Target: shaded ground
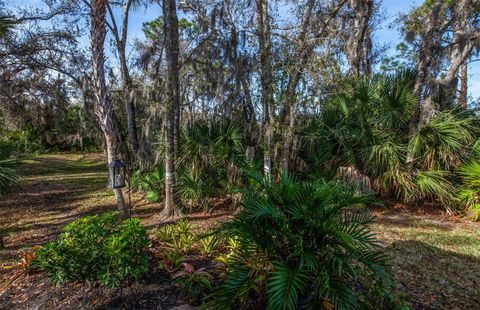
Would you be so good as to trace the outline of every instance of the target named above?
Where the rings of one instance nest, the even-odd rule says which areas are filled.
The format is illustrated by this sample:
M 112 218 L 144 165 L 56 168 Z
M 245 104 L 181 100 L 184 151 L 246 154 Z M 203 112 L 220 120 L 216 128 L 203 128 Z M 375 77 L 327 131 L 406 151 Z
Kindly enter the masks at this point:
M 92 308 L 101 309 L 167 309 L 182 303 L 166 272 L 157 269 L 154 262 L 149 273 L 136 283 L 125 283 L 122 287 L 113 290 L 76 284 L 69 284 L 57 289 L 41 274 L 25 275 L 17 268 L 11 268 L 18 260 L 22 252 L 55 237 L 64 225 L 79 217 L 115 209 L 113 193 L 105 188 L 106 171 L 102 156 L 98 154 L 50 154 L 23 159 L 18 167 L 22 177 L 21 185 L 4 200 L 0 202 L 0 229 L 5 238 L 7 249 L 0 252 L 0 309 L 43 309 L 47 308 L 64 309 Z M 417 309 L 480 309 L 480 225 L 444 216 L 441 211 L 428 209 L 413 211 L 402 206 L 389 206 L 373 210 L 379 219 L 373 228 L 392 257 L 398 292 L 403 295 L 411 307 Z M 152 230 L 160 224 L 160 205 L 144 203 L 140 196 L 133 195 L 133 215 L 142 218 L 143 223 Z M 214 210 L 213 214 L 195 214 L 190 218 L 201 226 L 211 226 L 231 216 L 228 212 Z M 154 252 L 151 258 L 156 259 Z

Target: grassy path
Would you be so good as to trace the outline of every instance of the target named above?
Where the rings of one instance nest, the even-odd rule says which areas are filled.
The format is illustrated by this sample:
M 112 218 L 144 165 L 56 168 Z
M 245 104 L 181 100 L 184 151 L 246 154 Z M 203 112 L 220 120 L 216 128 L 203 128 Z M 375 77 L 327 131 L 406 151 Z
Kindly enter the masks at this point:
M 58 233 L 59 229 L 67 223 L 79 217 L 100 211 L 112 209 L 112 194 L 105 188 L 106 172 L 100 155 L 96 154 L 82 155 L 78 154 L 50 154 L 22 159 L 19 163 L 17 168 L 21 177 L 18 187 L 2 201 L 0 201 L 0 227 L 6 236 L 5 240 L 8 251 L 2 253 L 4 259 L 16 254 L 22 248 L 45 242 Z
M 405 297 L 411 307 L 418 309 L 480 309 L 480 225 L 456 219 L 446 218 L 439 212 L 432 212 L 427 209 L 414 211 L 401 206 L 391 206 L 374 210 L 379 220 L 373 225 L 382 243 L 391 255 L 396 279 L 396 290 Z M 61 228 L 67 223 L 85 215 L 115 210 L 115 201 L 112 192 L 105 188 L 106 172 L 104 161 L 100 154 L 49 154 L 25 158 L 20 161 L 18 168 L 22 179 L 18 187 L 0 203 L 0 228 L 5 238 L 7 249 L 0 252 L 0 277 L 5 278 L 13 270 L 5 268 L 17 261 L 21 252 L 37 244 L 41 244 L 56 236 Z M 134 196 L 134 215 L 142 218 L 144 224 L 150 227 L 156 227 L 161 221 L 158 216 L 162 206 L 143 202 L 140 196 Z M 211 225 L 223 219 L 224 215 L 219 212 L 217 216 L 196 214 L 191 217 L 202 225 Z M 154 281 L 150 286 L 156 288 Z

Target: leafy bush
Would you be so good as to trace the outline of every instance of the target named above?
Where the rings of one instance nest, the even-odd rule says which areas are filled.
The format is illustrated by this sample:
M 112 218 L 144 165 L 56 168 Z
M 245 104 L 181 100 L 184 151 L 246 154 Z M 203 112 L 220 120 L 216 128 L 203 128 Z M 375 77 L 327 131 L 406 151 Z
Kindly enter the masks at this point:
M 8 132 L 7 136 L 7 140 L 12 143 L 13 147 L 19 152 L 25 154 L 29 154 L 45 150 L 42 139 L 43 135 L 40 129 L 29 125 L 25 129 Z
M 201 254 L 204 255 L 210 255 L 214 253 L 218 245 L 218 240 L 215 236 L 215 235 L 210 234 L 206 234 L 199 239 L 199 249 Z
M 36 252 L 37 257 L 32 264 L 33 268 L 45 271 L 55 284 L 59 285 L 67 281 L 84 281 L 93 282 L 97 281 L 108 287 L 117 287 L 122 280 L 129 278 L 137 279 L 148 270 L 149 261 L 146 250 L 149 245 L 145 228 L 140 223 L 139 219 L 128 219 L 120 222 L 114 213 L 107 213 L 102 215 L 89 216 L 75 221 L 64 227 L 58 240 L 48 243 Z
M 478 117 L 468 111 L 442 108 L 427 122 L 420 125 L 414 134 L 410 135 L 410 122 L 413 116 L 417 100 L 413 94 L 414 74 L 408 70 L 390 75 L 379 75 L 366 79 L 347 79 L 326 98 L 325 105 L 319 116 L 308 121 L 296 131 L 299 139 L 296 163 L 300 163 L 295 170 L 313 171 L 318 174 L 335 178 L 344 170 L 356 171 L 356 176 L 362 178 L 383 197 L 399 199 L 407 203 L 426 201 L 435 202 L 450 209 L 453 204 L 453 196 L 452 173 L 469 153 L 471 146 L 478 135 Z M 406 164 L 411 155 L 413 162 Z
M 260 300 L 266 300 L 267 309 L 296 309 L 300 307 L 333 307 L 345 309 L 356 309 L 359 304 L 352 282 L 361 280 L 359 276 L 367 270 L 371 273 L 381 289 L 388 292 L 391 278 L 388 258 L 381 250 L 368 226 L 374 219 L 364 204 L 376 203 L 369 196 L 356 193 L 354 189 L 344 184 L 323 181 L 311 182 L 300 182 L 289 176 L 282 176 L 278 184 L 257 176 L 253 176 L 254 181 L 259 184 L 260 191 L 246 190 L 244 194 L 243 209 L 232 221 L 224 224 L 218 232 L 221 237 L 235 237 L 239 245 L 231 259 L 226 278 L 214 294 L 211 304 L 214 308 L 227 308 L 232 304 L 256 296 Z M 368 286 L 369 282 L 361 284 Z

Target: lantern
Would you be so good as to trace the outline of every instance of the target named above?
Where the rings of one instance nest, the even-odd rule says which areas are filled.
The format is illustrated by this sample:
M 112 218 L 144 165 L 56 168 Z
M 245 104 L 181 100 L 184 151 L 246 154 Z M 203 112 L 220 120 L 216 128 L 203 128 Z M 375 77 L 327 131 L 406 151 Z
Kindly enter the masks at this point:
M 108 185 L 108 187 L 114 189 L 121 188 L 125 186 L 125 164 L 120 160 L 114 160 L 107 165 L 109 174 Z

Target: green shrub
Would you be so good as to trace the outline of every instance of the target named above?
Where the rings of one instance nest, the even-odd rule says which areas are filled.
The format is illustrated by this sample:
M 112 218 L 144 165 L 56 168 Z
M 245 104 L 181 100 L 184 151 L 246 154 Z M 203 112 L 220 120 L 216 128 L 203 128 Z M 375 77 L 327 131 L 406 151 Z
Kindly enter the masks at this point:
M 149 245 L 145 227 L 141 225 L 139 219 L 128 219 L 120 222 L 114 213 L 107 213 L 102 215 L 89 216 L 75 221 L 64 227 L 58 240 L 50 242 L 36 252 L 37 258 L 32 264 L 33 268 L 45 271 L 56 285 L 69 281 L 76 281 L 99 282 L 103 285 L 110 287 L 117 287 L 122 280 L 129 278 L 137 279 L 148 270 L 149 262 L 146 250 Z
M 210 255 L 214 253 L 218 245 L 218 240 L 214 235 L 210 234 L 206 234 L 199 239 L 199 249 L 201 254 L 206 256 Z
M 301 182 L 284 175 L 279 182 L 275 183 L 258 176 L 253 178 L 259 185 L 260 191 L 246 190 L 244 194 L 243 209 L 232 221 L 224 224 L 219 231 L 220 238 L 236 236 L 237 249 L 231 257 L 227 277 L 213 295 L 211 306 L 215 308 L 229 308 L 231 304 L 254 297 L 259 300 L 266 300 L 266 307 L 270 309 L 295 309 L 303 307 L 331 307 L 346 309 L 357 309 L 359 304 L 353 283 L 360 280 L 360 275 L 368 270 L 381 288 L 388 291 L 391 281 L 388 258 L 381 250 L 368 226 L 374 219 L 364 204 L 376 203 L 368 196 L 357 193 L 354 189 L 344 184 L 323 181 L 309 182 Z M 361 285 L 369 286 L 368 282 Z

